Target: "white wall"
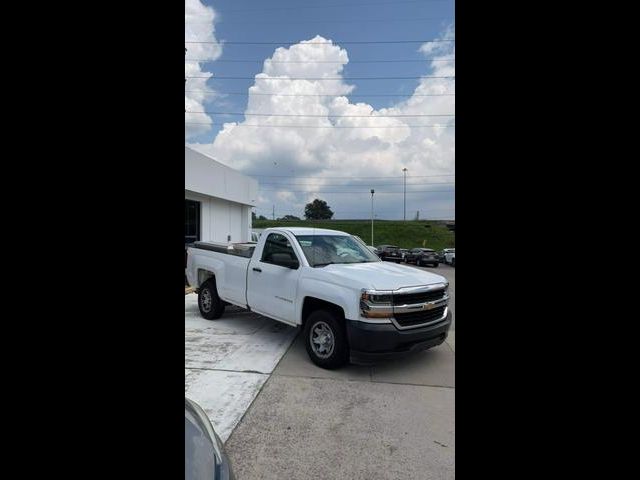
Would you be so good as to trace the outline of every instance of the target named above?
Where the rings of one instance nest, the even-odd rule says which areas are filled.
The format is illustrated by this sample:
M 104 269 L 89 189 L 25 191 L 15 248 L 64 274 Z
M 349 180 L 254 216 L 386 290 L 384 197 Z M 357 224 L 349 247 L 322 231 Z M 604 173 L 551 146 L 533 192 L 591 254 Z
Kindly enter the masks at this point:
M 230 234 L 232 242 L 246 242 L 250 240 L 251 224 L 251 207 L 255 205 L 258 193 L 258 182 L 254 179 L 244 175 L 218 162 L 212 158 L 185 146 L 185 198 L 201 202 L 201 218 L 200 235 L 202 241 L 227 242 Z
M 194 192 L 212 197 L 219 198 L 245 205 L 255 206 L 258 193 L 258 182 L 254 179 L 240 173 L 227 166 L 220 163 L 214 159 L 185 146 L 185 189 Z
M 251 207 L 237 203 L 185 190 L 185 199 L 194 200 L 200 202 L 201 207 L 200 216 L 200 239 L 203 241 L 210 241 L 227 243 L 228 239 L 227 236 L 231 235 L 230 242 L 246 242 L 250 240 L 251 222 Z

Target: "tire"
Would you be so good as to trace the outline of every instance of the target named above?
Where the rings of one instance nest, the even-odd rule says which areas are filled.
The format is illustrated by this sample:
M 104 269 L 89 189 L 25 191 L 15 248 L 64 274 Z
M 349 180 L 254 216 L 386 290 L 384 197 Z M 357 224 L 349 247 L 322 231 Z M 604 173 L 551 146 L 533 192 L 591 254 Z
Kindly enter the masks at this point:
M 341 317 L 332 311 L 326 310 L 316 310 L 310 314 L 306 320 L 303 333 L 307 352 L 312 362 L 318 366 L 325 369 L 335 369 L 340 367 L 347 363 L 349 351 L 345 327 Z M 323 335 L 328 335 L 329 338 L 325 337 L 326 343 L 322 344 L 314 340 L 322 340 Z
M 455 267 L 455 258 L 452 258 L 451 262 L 451 266 L 454 267 Z
M 437 268 L 439 265 L 439 263 L 434 263 L 432 266 L 435 268 Z
M 225 303 L 218 297 L 215 279 L 212 278 L 206 281 L 200 288 L 198 294 L 198 306 L 202 317 L 208 320 L 214 320 L 220 318 L 223 314 L 225 310 Z
M 422 263 L 421 259 L 417 259 L 416 263 L 416 267 L 417 266 L 421 267 L 422 265 Z

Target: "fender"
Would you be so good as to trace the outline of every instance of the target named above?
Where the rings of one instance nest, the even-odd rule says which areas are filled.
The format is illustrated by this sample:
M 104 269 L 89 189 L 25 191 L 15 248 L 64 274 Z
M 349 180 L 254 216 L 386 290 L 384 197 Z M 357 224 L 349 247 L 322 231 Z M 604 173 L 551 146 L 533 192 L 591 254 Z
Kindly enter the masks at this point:
M 324 280 L 307 277 L 302 277 L 299 281 L 297 298 L 299 299 L 296 309 L 296 320 L 298 325 L 302 325 L 302 311 L 305 297 L 313 297 L 336 305 L 342 308 L 345 314 L 345 318 L 357 320 L 359 317 L 359 291 L 349 288 Z
M 232 303 L 237 304 L 237 299 L 233 298 L 232 293 L 229 288 L 232 284 L 227 278 L 226 265 L 224 261 L 204 255 L 198 254 L 196 249 L 190 249 L 188 262 L 189 266 L 189 273 L 188 278 L 190 283 L 194 280 L 194 284 L 198 289 L 212 274 L 216 279 L 216 283 L 218 294 L 222 300 Z M 195 271 L 193 265 L 197 266 Z

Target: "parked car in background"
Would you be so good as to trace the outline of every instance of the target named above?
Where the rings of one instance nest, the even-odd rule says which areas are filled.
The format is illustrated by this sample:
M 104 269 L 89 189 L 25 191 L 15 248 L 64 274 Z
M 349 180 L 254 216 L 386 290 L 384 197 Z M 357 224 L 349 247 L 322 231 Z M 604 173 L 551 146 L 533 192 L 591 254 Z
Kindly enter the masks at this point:
M 401 253 L 402 261 L 406 263 L 407 263 L 407 256 L 409 252 L 409 250 L 407 249 L 399 249 L 400 253 Z
M 402 255 L 398 246 L 390 245 L 380 245 L 376 247 L 378 251 L 378 255 L 382 261 L 387 261 L 402 262 Z
M 452 266 L 455 267 L 455 249 L 451 249 L 451 251 L 446 253 L 445 256 L 445 262 Z
M 446 248 L 437 253 L 439 254 L 438 255 L 440 263 L 445 263 L 445 254 L 452 249 L 448 248 Z
M 422 266 L 427 265 L 434 267 L 438 267 L 440 262 L 438 254 L 432 249 L 426 248 L 415 248 L 410 250 L 408 255 L 406 259 L 407 263 L 414 263 L 418 266 Z
M 224 451 L 223 444 L 215 432 L 206 414 L 197 403 L 185 397 L 185 480 L 235 480 L 228 458 Z
M 360 241 L 363 245 L 364 245 L 373 253 L 377 255 L 378 255 L 378 251 L 376 247 L 369 245 L 366 244 L 362 238 L 356 235 L 353 235 L 353 237 Z
M 441 253 L 441 262 L 447 264 L 454 266 L 455 266 L 455 248 L 445 248 Z

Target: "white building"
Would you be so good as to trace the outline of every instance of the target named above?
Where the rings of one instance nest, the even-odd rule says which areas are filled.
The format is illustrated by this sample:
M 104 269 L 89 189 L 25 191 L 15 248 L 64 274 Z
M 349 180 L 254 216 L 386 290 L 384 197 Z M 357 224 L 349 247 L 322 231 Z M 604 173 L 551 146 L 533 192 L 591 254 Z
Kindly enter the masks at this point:
M 246 242 L 250 240 L 251 228 L 251 207 L 255 205 L 258 193 L 258 185 L 257 181 L 238 172 L 197 151 L 185 146 L 185 244 L 195 241 L 236 242 Z

